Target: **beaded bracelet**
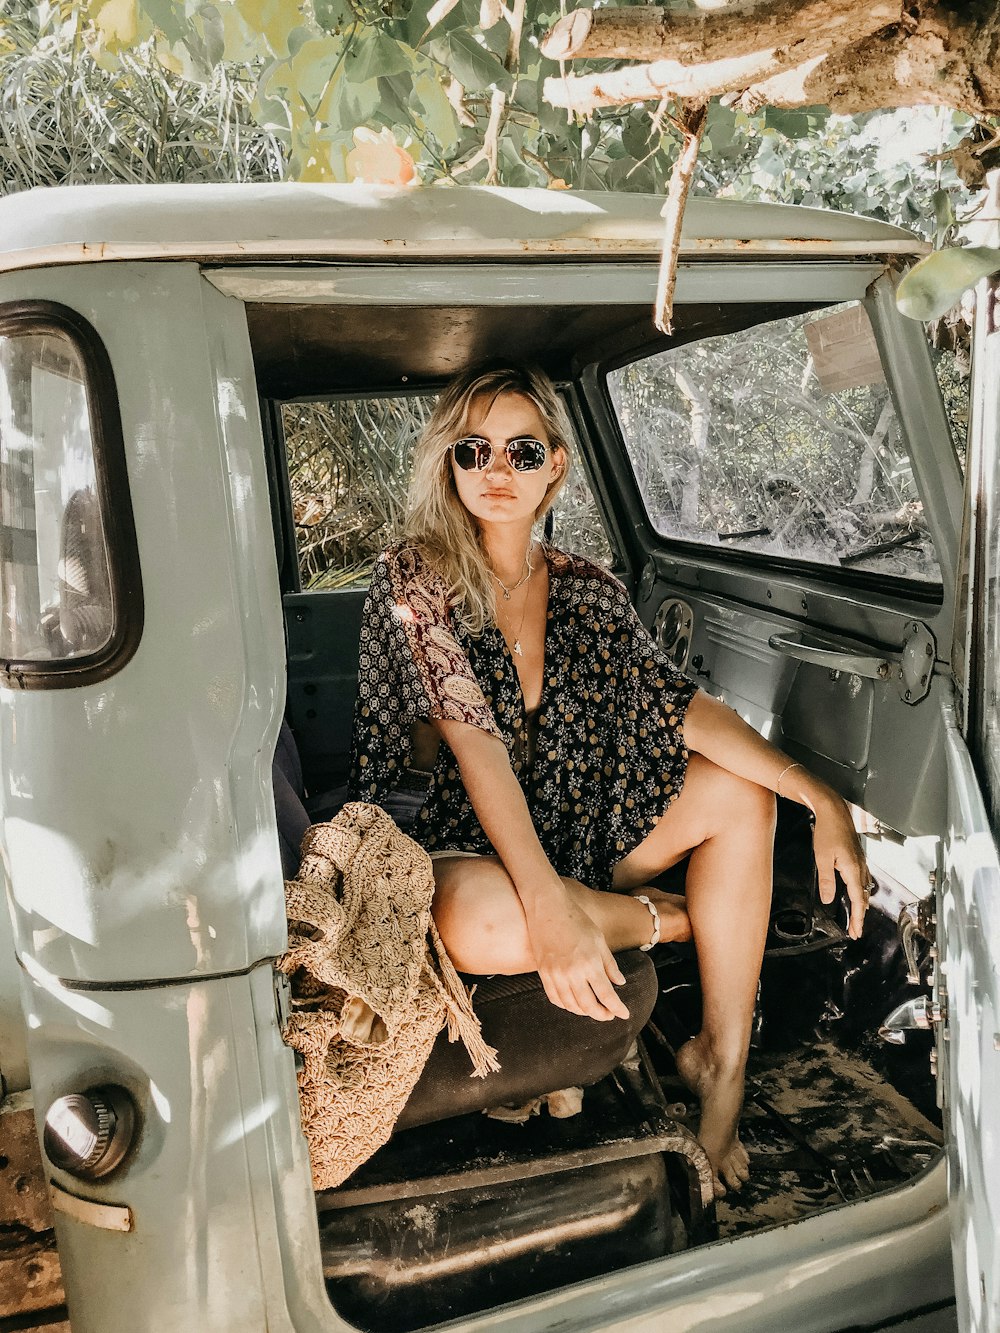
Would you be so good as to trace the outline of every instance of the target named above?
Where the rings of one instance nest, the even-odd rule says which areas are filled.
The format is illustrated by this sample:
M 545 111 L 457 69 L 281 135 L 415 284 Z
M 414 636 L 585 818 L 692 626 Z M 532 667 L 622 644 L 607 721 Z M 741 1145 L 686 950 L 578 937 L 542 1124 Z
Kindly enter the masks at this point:
M 638 901 L 646 905 L 653 918 L 654 929 L 652 937 L 648 943 L 639 946 L 641 951 L 649 951 L 659 942 L 660 936 L 660 920 L 659 913 L 656 907 L 646 895 L 636 895 Z

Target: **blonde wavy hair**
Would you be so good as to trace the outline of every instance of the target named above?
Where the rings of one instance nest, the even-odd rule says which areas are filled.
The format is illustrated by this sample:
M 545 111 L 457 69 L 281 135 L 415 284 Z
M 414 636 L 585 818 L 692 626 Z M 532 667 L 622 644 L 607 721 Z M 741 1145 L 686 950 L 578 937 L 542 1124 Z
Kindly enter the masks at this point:
M 454 616 L 472 635 L 478 635 L 493 619 L 494 597 L 492 580 L 478 526 L 458 496 L 452 470 L 450 446 L 468 432 L 468 423 L 474 401 L 485 397 L 489 408 L 499 395 L 512 392 L 531 400 L 543 419 L 550 449 L 562 448 L 566 461 L 535 512 L 536 522 L 544 517 L 567 479 L 571 457 L 571 428 L 566 410 L 551 380 L 540 370 L 510 365 L 464 372 L 445 386 L 415 447 L 402 534 L 404 541 L 417 547 L 447 582 Z

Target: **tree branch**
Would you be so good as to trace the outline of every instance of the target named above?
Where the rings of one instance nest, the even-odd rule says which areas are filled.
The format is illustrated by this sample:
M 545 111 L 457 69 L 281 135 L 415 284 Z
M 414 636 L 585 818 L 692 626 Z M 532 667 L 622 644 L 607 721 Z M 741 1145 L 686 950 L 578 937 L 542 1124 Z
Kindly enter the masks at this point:
M 597 108 L 655 99 L 704 100 L 735 89 L 742 90 L 771 78 L 781 67 L 766 53 L 698 66 L 686 66 L 672 60 L 662 60 L 650 64 L 584 76 L 569 75 L 546 77 L 543 87 L 543 97 L 551 106 L 589 115 Z
M 654 323 L 661 332 L 669 334 L 673 333 L 672 312 L 684 212 L 707 119 L 707 104 L 684 106 L 680 118 L 680 126 L 683 136 L 681 150 L 674 164 L 662 213 L 666 219 L 654 311 Z
M 668 58 L 686 66 L 771 53 L 785 66 L 799 64 L 816 52 L 796 49 L 820 33 L 824 50 L 849 44 L 902 19 L 902 0 L 760 0 L 756 3 L 732 4 L 697 17 L 657 7 L 578 9 L 559 20 L 540 42 L 540 53 L 553 60 L 588 58 L 623 59 L 651 62 Z
M 935 0 L 913 0 L 901 22 L 898 2 L 831 0 L 829 5 L 816 5 L 813 0 L 775 0 L 752 10 L 746 21 L 730 7 L 710 18 L 673 20 L 667 32 L 693 25 L 704 35 L 699 48 L 692 36 L 678 48 L 685 56 L 597 74 L 546 78 L 543 91 L 546 102 L 587 115 L 599 107 L 667 98 L 699 102 L 724 93 L 739 95 L 741 109 L 754 110 L 766 103 L 780 108 L 822 104 L 843 113 L 916 105 L 948 105 L 980 118 L 1000 112 L 1000 6 L 971 6 L 964 11 Z M 555 50 L 567 49 L 571 56 L 612 53 L 611 39 L 619 15 L 658 14 L 661 26 L 663 11 L 602 9 L 569 15 L 569 36 Z M 621 27 L 615 53 L 636 57 L 636 50 L 627 51 Z M 763 23 L 787 17 L 787 28 L 779 33 Z M 549 53 L 549 39 L 561 28 L 558 23 L 542 46 Z M 712 57 L 698 61 L 699 49 Z M 596 46 L 589 34 L 602 33 Z M 811 30 L 802 28 L 804 18 L 812 22 Z M 760 45 L 765 30 L 770 44 Z M 885 19 L 891 9 L 897 20 Z
M 836 51 L 749 87 L 738 101 L 742 109 L 754 110 L 765 104 L 780 107 L 823 104 L 838 112 L 851 114 L 874 109 L 920 105 L 946 105 L 978 117 L 1000 112 L 1000 71 L 994 53 L 1000 37 L 1000 10 L 979 24 L 959 25 L 953 16 L 925 14 L 915 29 L 898 28 L 861 41 L 849 49 Z

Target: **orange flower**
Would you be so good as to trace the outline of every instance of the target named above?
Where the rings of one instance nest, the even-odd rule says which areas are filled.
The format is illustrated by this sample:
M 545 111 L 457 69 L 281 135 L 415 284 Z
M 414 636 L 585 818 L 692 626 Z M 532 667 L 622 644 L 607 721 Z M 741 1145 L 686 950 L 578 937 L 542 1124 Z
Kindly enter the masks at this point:
M 417 184 L 416 166 L 411 155 L 396 143 L 391 130 L 385 127 L 378 133 L 366 127 L 359 127 L 352 132 L 356 147 L 347 155 L 347 166 L 352 180 L 367 184 L 410 186 Z

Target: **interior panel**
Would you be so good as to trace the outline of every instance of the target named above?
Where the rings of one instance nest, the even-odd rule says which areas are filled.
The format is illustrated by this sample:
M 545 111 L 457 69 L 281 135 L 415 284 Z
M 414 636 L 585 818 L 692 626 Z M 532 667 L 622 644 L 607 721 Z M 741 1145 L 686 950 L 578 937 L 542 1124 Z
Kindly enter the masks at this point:
M 906 703 L 893 682 L 874 681 L 795 660 L 767 646 L 771 635 L 821 624 L 828 609 L 835 606 L 843 623 L 842 640 L 845 651 L 856 651 L 862 627 L 873 648 L 898 649 L 912 617 L 858 597 L 854 627 L 844 598 L 832 590 L 823 597 L 813 589 L 807 598 L 798 597 L 799 616 L 755 608 L 745 601 L 697 594 L 675 582 L 658 578 L 639 608 L 643 620 L 654 634 L 663 609 L 678 599 L 691 609 L 692 621 L 687 671 L 705 690 L 728 704 L 767 738 L 832 784 L 842 795 L 903 834 L 938 833 L 944 804 L 943 774 L 932 758 L 938 741 L 942 679 L 937 677 L 929 695 L 915 705 Z M 756 592 L 762 602 L 768 602 L 766 580 Z M 809 620 L 803 614 L 803 601 L 809 609 Z M 745 574 L 738 590 L 745 593 Z M 823 636 L 831 637 L 828 623 Z
M 867 768 L 874 709 L 874 683 L 849 672 L 841 672 L 806 663 L 797 663 L 794 681 L 782 714 L 782 731 L 787 743 L 812 751 L 840 767 L 860 773 Z
M 434 305 L 247 303 L 247 318 L 262 395 L 278 398 L 436 386 L 472 364 L 512 357 L 537 364 L 557 382 L 573 375 L 575 367 L 598 356 L 620 356 L 643 347 L 662 347 L 785 314 L 811 309 L 813 301 L 729 306 L 714 302 L 684 304 L 675 310 L 675 334 L 669 339 L 658 334 L 652 322 L 650 303 L 597 304 L 583 300 L 570 303 L 470 305 L 455 303 Z

